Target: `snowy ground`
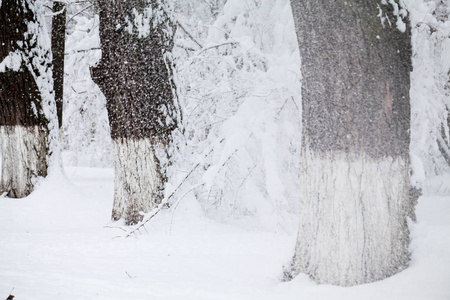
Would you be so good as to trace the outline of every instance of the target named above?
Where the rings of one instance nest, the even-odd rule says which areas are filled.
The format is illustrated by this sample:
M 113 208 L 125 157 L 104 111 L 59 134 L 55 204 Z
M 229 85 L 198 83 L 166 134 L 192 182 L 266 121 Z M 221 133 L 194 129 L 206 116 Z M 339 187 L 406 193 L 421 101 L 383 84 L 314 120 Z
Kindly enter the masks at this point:
M 5 299 L 13 287 L 16 299 L 193 299 L 347 299 L 439 299 L 450 300 L 450 197 L 434 196 L 421 197 L 417 208 L 418 222 L 412 226 L 412 262 L 408 269 L 393 277 L 376 283 L 347 288 L 315 284 L 303 275 L 287 283 L 281 282 L 282 266 L 290 260 L 294 248 L 295 236 L 284 232 L 256 231 L 222 224 L 206 219 L 195 201 L 186 198 L 175 211 L 165 211 L 147 226 L 148 233 L 125 239 L 121 230 L 104 226 L 119 226 L 108 221 L 112 204 L 113 180 L 112 169 L 66 168 L 66 176 L 52 176 L 43 181 L 32 195 L 22 200 L 0 198 L 0 299 Z

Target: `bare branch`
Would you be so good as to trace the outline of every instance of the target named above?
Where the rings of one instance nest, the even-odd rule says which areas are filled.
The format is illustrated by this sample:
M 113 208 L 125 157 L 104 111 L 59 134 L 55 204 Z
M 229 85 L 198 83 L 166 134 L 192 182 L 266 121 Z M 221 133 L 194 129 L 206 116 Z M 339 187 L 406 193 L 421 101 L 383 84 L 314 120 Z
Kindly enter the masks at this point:
M 82 9 L 71 17 L 67 22 L 67 23 L 69 22 L 78 15 L 85 11 L 86 10 L 92 7 L 94 5 L 92 4 Z
M 104 228 L 115 229 L 119 229 L 125 232 L 127 232 L 124 228 L 120 227 L 112 226 L 104 226 Z
M 237 42 L 226 42 L 224 43 L 212 46 L 205 48 L 200 51 L 199 50 L 199 54 L 211 49 L 218 48 L 222 46 L 228 45 L 232 45 L 233 46 L 239 43 Z
M 181 48 L 188 51 L 196 51 L 196 50 L 190 47 L 185 46 L 180 44 L 176 44 L 173 46 Z
M 189 32 L 185 29 L 179 21 L 176 22 L 176 23 L 179 28 L 196 44 L 202 49 L 203 47 Z
M 56 12 L 52 12 L 49 14 L 44 16 L 47 17 L 53 17 L 58 15 L 62 13 L 66 10 L 66 9 L 65 5 L 60 11 Z M 44 6 L 47 8 L 51 10 L 53 9 L 48 6 Z M 63 1 L 59 1 L 57 2 L 61 2 Z
M 97 50 L 101 50 L 101 48 L 99 47 L 94 47 L 96 48 L 85 49 L 73 51 L 76 53 L 85 52 Z M 66 55 L 70 55 L 72 53 L 63 53 Z

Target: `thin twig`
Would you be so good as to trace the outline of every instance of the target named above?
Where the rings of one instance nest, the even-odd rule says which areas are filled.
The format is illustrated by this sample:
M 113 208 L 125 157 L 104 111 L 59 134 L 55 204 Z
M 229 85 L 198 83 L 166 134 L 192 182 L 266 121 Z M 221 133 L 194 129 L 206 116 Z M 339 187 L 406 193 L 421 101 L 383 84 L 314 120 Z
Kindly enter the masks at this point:
M 99 47 L 93 47 L 95 48 L 85 49 L 73 51 L 75 53 L 86 52 L 96 50 L 101 50 L 101 48 Z M 64 53 L 64 55 L 69 55 L 72 53 Z
M 252 168 L 247 174 L 246 176 L 241 183 L 238 188 L 235 196 L 235 200 L 236 200 L 238 195 L 241 188 L 249 177 L 258 164 L 258 162 L 256 162 L 254 166 Z
M 239 149 L 234 149 L 236 150 L 232 153 L 230 155 L 224 162 L 222 165 L 223 168 L 231 158 L 238 150 Z
M 200 53 L 197 54 L 200 54 L 206 51 L 214 48 L 218 48 L 222 46 L 229 45 L 235 45 L 239 43 L 237 42 L 226 42 L 224 43 L 212 46 L 205 48 L 198 52 Z
M 203 47 L 187 30 L 183 27 L 181 23 L 180 24 L 178 20 L 176 23 L 179 28 L 196 44 L 202 49 Z
M 277 113 L 279 116 L 280 113 L 283 109 L 290 98 L 287 98 L 284 103 L 281 107 Z
M 180 44 L 176 44 L 173 46 L 178 47 L 185 50 L 190 51 L 194 51 L 192 52 L 196 51 L 196 50 L 190 47 L 184 46 Z
M 126 239 L 137 232 L 141 233 L 140 232 L 139 229 L 143 227 L 145 228 L 145 224 L 147 223 L 157 215 L 160 211 L 168 206 L 167 203 L 167 201 L 164 202 L 159 204 L 157 208 L 153 210 L 152 215 L 151 215 L 137 227 L 131 231 L 126 235 Z
M 72 19 L 86 10 L 92 7 L 94 5 L 92 4 L 84 8 L 72 16 L 67 22 L 67 23 L 71 21 Z
M 293 96 L 291 96 L 292 101 L 295 106 L 297 109 L 298 110 L 300 110 Z
M 161 210 L 166 209 L 172 207 L 169 203 L 169 201 L 175 194 L 180 188 L 183 184 L 193 173 L 199 166 L 200 162 L 194 166 L 191 170 L 179 184 L 175 190 L 161 203 L 158 206 L 146 220 L 142 222 L 139 226 L 134 229 L 127 234 L 126 237 L 130 237 L 131 235 L 136 233 L 137 230 L 140 234 L 139 229 L 143 227 L 146 231 L 145 225 L 158 214 Z M 211 153 L 212 153 L 213 149 L 212 149 L 204 156 L 206 157 Z
M 221 166 L 221 168 L 216 172 L 218 173 L 222 170 L 222 166 L 223 168 L 231 158 L 238 150 L 239 149 L 235 149 L 235 151 L 229 155 L 227 159 L 225 160 Z M 208 202 L 211 194 L 211 191 L 213 186 L 211 184 L 211 186 L 208 192 L 207 200 Z
M 124 228 L 112 226 L 104 226 L 104 228 L 115 229 L 119 229 L 123 231 L 127 232 Z
M 192 191 L 201 186 L 205 185 L 207 183 L 200 183 L 202 184 L 198 184 L 189 189 L 177 202 L 174 206 L 173 209 L 171 219 L 169 232 L 173 231 L 172 230 L 172 227 L 174 214 L 182 199 L 184 199 L 184 197 Z
M 199 163 L 197 163 L 185 177 L 180 183 L 175 190 L 171 193 L 167 199 L 167 202 L 170 198 L 174 197 L 173 196 L 178 190 L 181 186 L 191 175 L 198 167 L 200 165 L 200 161 Z M 210 155 L 213 151 L 213 149 L 212 149 L 203 157 L 205 158 Z
M 128 274 L 128 277 L 132 279 L 137 277 L 134 276 L 131 276 L 126 270 L 125 272 L 127 276 Z
M 169 196 L 160 203 L 156 209 L 154 209 L 151 215 L 137 227 L 131 231 L 126 235 L 126 238 L 130 237 L 131 235 L 136 233 L 136 231 L 140 233 L 139 229 L 143 228 L 147 231 L 145 227 L 146 224 L 158 214 L 161 210 L 170 208 L 171 206 L 169 202 L 169 201 L 186 181 L 200 165 L 201 163 L 202 162 L 198 162 L 190 171 L 179 184 Z M 209 152 L 204 156 L 204 158 L 208 157 L 213 151 L 215 149 L 211 148 Z M 233 153 L 232 155 L 238 150 L 236 149 Z M 219 142 L 223 143 L 223 139 Z M 229 160 L 227 159 L 224 164 Z M 187 194 L 185 194 L 182 198 L 186 195 Z M 188 192 L 192 190 L 192 189 L 188 191 Z M 200 186 L 203 185 L 202 183 Z M 197 185 L 195 188 L 198 187 Z

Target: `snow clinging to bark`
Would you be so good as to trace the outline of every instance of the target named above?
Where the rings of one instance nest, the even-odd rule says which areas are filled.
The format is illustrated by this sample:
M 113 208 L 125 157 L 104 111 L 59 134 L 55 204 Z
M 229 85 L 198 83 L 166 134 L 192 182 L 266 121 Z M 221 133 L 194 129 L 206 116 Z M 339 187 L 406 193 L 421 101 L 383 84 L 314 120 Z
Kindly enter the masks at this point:
M 60 149 L 58 121 L 56 111 L 56 104 L 54 100 L 52 71 L 51 67 L 51 45 L 50 34 L 46 25 L 45 12 L 45 3 L 41 0 L 32 1 L 24 0 L 28 2 L 30 9 L 34 10 L 36 18 L 36 22 L 27 22 L 28 32 L 24 35 L 34 35 L 33 39 L 36 43 L 32 51 L 28 51 L 22 55 L 22 57 L 31 73 L 32 73 L 42 98 L 42 110 L 48 122 L 47 126 L 48 132 L 48 136 L 47 143 L 51 154 L 47 158 L 47 163 L 49 167 L 56 166 L 60 161 Z

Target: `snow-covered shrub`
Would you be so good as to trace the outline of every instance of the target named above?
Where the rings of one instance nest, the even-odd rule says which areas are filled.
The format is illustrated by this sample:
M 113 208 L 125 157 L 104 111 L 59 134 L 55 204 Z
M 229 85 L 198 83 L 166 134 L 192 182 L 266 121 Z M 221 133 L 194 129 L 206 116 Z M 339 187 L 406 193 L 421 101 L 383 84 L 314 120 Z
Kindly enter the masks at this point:
M 298 169 L 300 137 L 300 63 L 294 27 L 289 0 L 252 1 L 229 0 L 223 6 L 219 4 L 208 6 L 203 0 L 196 4 L 195 8 L 179 4 L 178 19 L 184 29 L 179 28 L 176 42 L 177 50 L 174 55 L 177 69 L 176 81 L 182 101 L 184 132 L 182 152 L 182 159 L 175 159 L 173 169 L 187 172 L 196 169 L 181 193 L 177 193 L 181 196 L 191 188 L 207 215 L 223 221 L 232 219 L 236 221 L 248 216 L 258 225 L 267 224 L 267 226 L 286 225 L 292 216 L 287 212 L 295 212 L 298 195 Z
M 63 126 L 62 130 L 64 155 L 64 164 L 69 165 L 99 167 L 112 166 L 112 152 L 105 98 L 98 87 L 91 79 L 90 67 L 96 64 L 102 54 L 99 48 L 99 20 L 91 3 L 74 3 L 67 6 L 67 28 L 65 66 Z
M 411 157 L 413 173 L 412 180 L 414 184 L 426 190 L 430 188 L 444 192 L 450 192 L 450 186 L 442 183 L 449 180 L 448 175 L 450 171 L 450 136 L 449 132 L 450 84 L 450 20 L 449 16 L 450 10 L 449 5 L 439 0 L 433 1 L 413 0 L 407 2 L 411 17 L 413 52 L 413 70 L 411 76 L 411 149 Z M 441 175 L 447 175 L 446 180 Z

